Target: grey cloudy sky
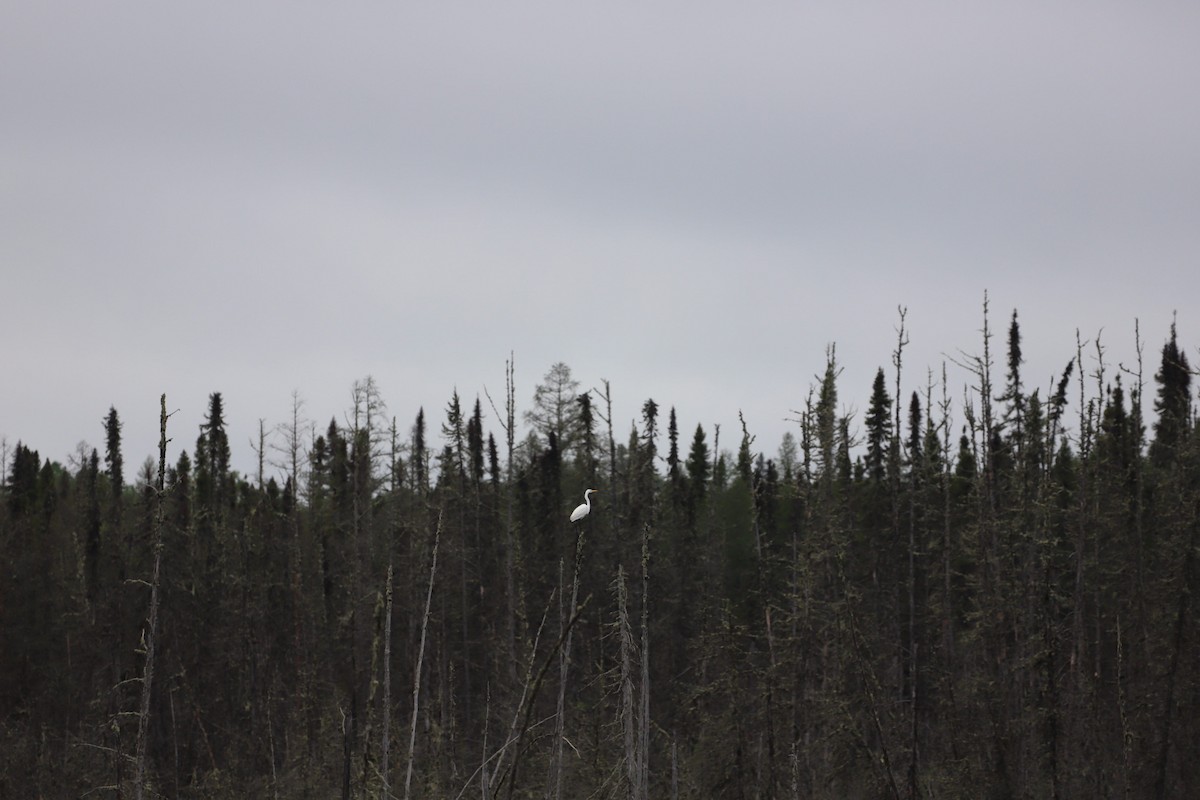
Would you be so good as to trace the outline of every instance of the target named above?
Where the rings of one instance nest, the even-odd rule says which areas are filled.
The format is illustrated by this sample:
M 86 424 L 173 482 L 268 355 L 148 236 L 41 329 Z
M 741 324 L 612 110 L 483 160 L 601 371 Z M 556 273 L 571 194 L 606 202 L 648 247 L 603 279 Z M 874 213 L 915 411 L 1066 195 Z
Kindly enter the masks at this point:
M 248 471 L 257 420 L 284 421 L 297 389 L 312 420 L 343 419 L 355 381 L 371 374 L 405 430 L 423 405 L 434 426 L 455 387 L 469 404 L 486 388 L 502 399 L 506 358 L 515 353 L 518 401 L 525 407 L 550 364 L 565 361 L 585 388 L 611 380 L 621 439 L 647 397 L 677 409 L 683 434 L 721 423 L 723 446 L 735 444 L 739 408 L 769 456 L 836 342 L 844 406 L 863 410 L 876 367 L 889 367 L 900 305 L 908 307 L 905 396 L 956 352 L 979 353 L 982 297 L 989 291 L 998 356 L 1011 310 L 1020 310 L 1029 385 L 1046 387 L 1075 353 L 1075 334 L 1105 343 L 1111 363 L 1134 361 L 1134 320 L 1140 320 L 1151 374 L 1176 308 L 1182 342 L 1194 353 L 1200 253 L 1200 4 L 1178 2 L 836 3 L 148 3 L 8 3 L 0 12 L 0 287 L 4 331 L 0 434 L 64 462 L 81 439 L 103 449 L 102 417 L 114 405 L 124 421 L 128 473 L 156 450 L 159 394 L 174 411 L 170 458 L 193 446 L 210 391 L 223 392 L 237 466 Z M 949 389 L 959 411 L 965 375 L 951 365 Z

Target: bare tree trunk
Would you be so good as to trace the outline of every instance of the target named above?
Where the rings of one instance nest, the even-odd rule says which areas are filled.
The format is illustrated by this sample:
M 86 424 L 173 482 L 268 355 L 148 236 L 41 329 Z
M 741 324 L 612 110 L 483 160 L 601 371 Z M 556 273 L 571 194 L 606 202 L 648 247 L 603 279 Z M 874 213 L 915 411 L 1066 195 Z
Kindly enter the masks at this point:
M 908 775 L 908 797 L 913 800 L 919 796 L 920 751 L 918 739 L 919 733 L 919 679 L 920 669 L 916 614 L 916 537 L 914 511 L 911 499 L 908 510 L 908 559 L 907 592 L 908 618 L 907 622 L 908 656 L 907 670 L 909 685 L 909 709 L 910 737 Z M 897 346 L 893 354 L 893 364 L 896 370 L 895 388 L 895 424 L 893 430 L 893 451 L 896 455 L 897 467 L 891 474 L 893 519 L 894 534 L 899 535 L 900 515 L 900 449 L 904 440 L 901 434 L 901 385 L 903 349 L 908 342 L 905 327 L 907 308 L 902 306 L 898 309 L 899 319 Z M 912 469 L 917 471 L 921 467 L 914 463 Z M 909 459 L 915 458 L 915 453 L 909 453 Z
M 1085 466 L 1080 470 L 1076 524 L 1077 532 L 1074 555 L 1075 571 L 1072 601 L 1072 647 L 1070 659 L 1073 691 L 1078 698 L 1083 682 L 1084 639 L 1085 635 L 1084 624 L 1084 561 L 1087 527 L 1089 523 L 1088 500 L 1091 489 L 1089 477 L 1089 469 L 1083 461 L 1090 449 L 1088 433 L 1091 429 L 1090 409 L 1085 400 L 1084 364 L 1082 360 L 1083 343 L 1077 329 L 1077 360 L 1080 377 L 1080 419 L 1079 423 L 1080 457 Z
M 145 792 L 148 727 L 151 708 L 151 693 L 155 659 L 155 652 L 159 605 L 160 568 L 163 545 L 162 541 L 165 509 L 163 498 L 165 483 L 165 469 L 167 438 L 166 433 L 168 416 L 166 410 L 165 393 L 160 398 L 160 435 L 158 472 L 156 488 L 156 511 L 154 527 L 154 560 L 151 584 L 151 595 L 147 630 L 143 631 L 145 654 L 136 749 L 135 800 L 142 800 Z
M 264 476 L 266 437 L 265 420 L 260 417 L 259 421 L 258 446 L 251 445 L 257 456 L 257 486 L 260 491 L 264 488 Z
M 1133 766 L 1132 747 L 1133 735 L 1130 730 L 1124 686 L 1124 660 L 1121 618 L 1118 612 L 1116 619 L 1116 677 L 1117 703 L 1121 729 L 1122 751 L 1122 799 L 1127 800 L 1131 797 L 1131 778 Z M 1057 767 L 1054 774 L 1055 799 L 1058 797 Z
M 671 800 L 678 800 L 679 795 L 678 776 L 678 765 L 677 744 L 674 734 L 672 734 L 670 751 L 671 755 Z
M 1176 702 L 1175 698 L 1181 659 L 1183 653 L 1192 586 L 1192 576 L 1196 546 L 1196 530 L 1200 524 L 1192 520 L 1182 571 L 1182 584 L 1174 624 L 1174 631 L 1163 713 L 1162 726 L 1155 769 L 1154 798 L 1161 800 L 1169 796 L 1167 771 L 1172 744 L 1172 728 Z M 1186 757 L 1181 752 L 1179 758 Z
M 640 669 L 641 695 L 635 697 L 636 692 L 633 660 L 637 655 L 638 646 L 635 642 L 628 607 L 628 595 L 623 567 L 618 563 L 617 589 L 618 609 L 618 628 L 620 657 L 621 725 L 623 736 L 628 797 L 632 800 L 648 800 L 649 701 L 648 696 L 648 624 L 646 606 L 643 598 L 641 657 Z M 648 541 L 643 537 L 643 593 L 647 588 Z
M 355 704 L 353 696 L 351 702 L 351 708 L 349 716 L 342 712 L 342 732 L 343 760 L 341 794 L 342 800 L 351 800 L 352 749 L 353 733 L 355 725 Z
M 923 699 L 920 693 L 920 672 L 921 668 L 916 607 L 916 524 L 911 506 L 909 512 L 908 549 L 908 635 L 910 651 L 909 656 L 910 754 L 908 769 L 908 797 L 913 800 L 919 797 L 920 771 L 919 717 L 920 705 Z
M 640 757 L 640 777 L 639 800 L 648 800 L 650 731 L 649 658 L 649 619 L 648 608 L 649 586 L 649 525 L 644 525 L 643 529 L 642 548 L 642 604 L 641 627 L 641 682 Z
M 560 596 L 560 636 L 565 637 L 560 657 L 560 683 L 556 711 L 556 721 L 555 740 L 552 761 L 552 774 L 547 796 L 558 800 L 562 797 L 563 757 L 563 742 L 565 738 L 565 697 L 569 671 L 573 633 L 565 627 L 577 612 L 577 608 L 582 558 L 585 539 L 584 528 L 581 527 L 577 535 L 575 560 L 573 574 L 570 604 L 566 611 L 562 611 L 562 605 Z M 560 560 L 560 592 L 562 565 Z
M 566 628 L 548 654 L 532 685 L 523 690 L 522 701 L 528 696 L 528 702 L 524 703 L 524 718 L 520 728 L 501 749 L 502 753 L 510 744 L 513 745 L 514 755 L 512 764 L 499 781 L 497 791 L 508 779 L 508 787 L 506 795 L 509 800 L 513 797 L 517 783 L 518 771 L 524 752 L 520 744 L 531 725 L 531 719 L 537 695 L 556 654 L 575 624 L 581 615 L 589 599 L 585 599 L 568 620 Z M 543 617 L 543 625 L 549 606 Z M 518 717 L 520 714 L 520 707 L 518 707 Z
M 427 629 L 430 614 L 437 563 L 437 558 L 441 529 L 441 514 L 439 511 L 432 552 L 429 582 L 420 638 L 417 661 L 415 666 L 410 736 L 404 795 L 406 800 L 410 797 L 411 780 L 413 769 L 416 733 L 419 708 L 419 698 Z
M 489 781 L 487 768 L 488 760 L 487 752 L 488 748 L 488 735 L 491 705 L 490 686 L 490 682 L 486 688 L 485 714 L 483 728 L 481 762 L 479 769 L 480 777 L 481 800 L 489 800 Z
M 616 450 L 613 426 L 611 390 L 609 380 L 603 380 L 604 388 L 603 394 L 606 411 L 602 418 L 606 424 L 608 433 L 609 467 L 609 483 L 612 493 L 611 501 L 613 510 L 609 515 L 610 525 L 613 538 L 615 542 L 622 510 L 616 506 L 619 494 L 616 490 L 617 482 Z
M 560 654 L 560 665 L 559 688 L 555 716 L 555 724 L 554 739 L 551 752 L 550 769 L 546 795 L 549 800 L 560 800 L 562 791 L 562 776 L 563 740 L 565 736 L 565 698 L 569 667 L 569 640 Z M 567 614 L 563 588 L 563 563 L 560 558 L 558 584 L 560 620 L 560 635 L 566 630 Z
M 279 798 L 279 792 L 277 768 L 277 757 L 274 732 L 274 724 L 272 718 L 271 710 L 274 700 L 272 694 L 269 690 L 266 703 L 267 731 L 270 764 L 272 797 L 276 800 Z
M 942 468 L 940 476 L 940 486 L 942 522 L 943 620 L 943 646 L 945 651 L 947 699 L 952 715 L 956 715 L 955 675 L 957 669 L 954 592 L 953 594 L 952 525 L 950 490 L 951 447 L 951 426 L 949 418 L 950 402 L 947 391 L 946 364 L 942 364 L 942 398 L 940 405 L 943 429 L 942 448 Z M 957 761 L 956 737 L 951 737 L 951 754 Z
M 507 738 L 494 756 L 497 761 L 493 774 L 501 774 L 500 783 L 495 787 L 498 792 L 501 787 L 505 773 L 501 769 L 509 746 L 519 741 L 518 729 L 521 719 L 521 714 L 534 681 L 534 668 L 541 635 L 544 627 L 549 608 L 545 611 L 534 635 L 521 694 L 511 721 Z M 492 788 L 489 783 L 485 788 L 485 793 L 490 792 Z
M 776 752 L 774 729 L 776 682 L 778 668 L 770 605 L 766 604 L 763 609 L 765 631 L 768 650 L 768 663 L 765 683 L 766 691 L 766 721 L 767 747 L 768 787 L 767 794 L 772 797 L 776 796 L 777 775 Z
M 887 745 L 887 738 L 879 710 L 880 706 L 875 688 L 878 681 L 871 671 L 865 652 L 865 648 L 858 619 L 852 607 L 848 607 L 852 653 L 860 673 L 868 704 L 868 709 L 880 750 L 879 757 L 890 794 L 893 800 L 900 800 L 901 794 L 890 754 Z
M 389 761 L 390 749 L 391 687 L 391 650 L 393 587 L 393 566 L 389 563 L 387 575 L 385 595 L 384 648 L 383 668 L 382 729 L 381 739 L 380 770 L 382 781 L 380 796 L 381 800 L 387 800 L 390 796 Z
M 632 663 L 634 646 L 628 611 L 627 590 L 623 567 L 618 563 L 617 587 L 618 603 L 618 628 L 620 648 L 621 725 L 622 729 L 627 783 L 627 795 L 630 800 L 638 800 L 638 792 L 641 786 L 640 769 L 640 751 L 637 745 L 638 732 L 637 715 L 634 699 L 633 670 Z
M 507 458 L 505 548 L 506 591 L 508 604 L 507 628 L 510 657 L 511 678 L 516 682 L 517 643 L 516 634 L 517 622 L 524 619 L 524 611 L 516 582 L 516 552 L 517 542 L 514 532 L 515 487 L 514 464 L 515 436 L 515 365 L 510 356 L 506 372 L 506 432 Z
M 505 588 L 507 608 L 506 623 L 506 633 L 509 656 L 510 677 L 513 683 L 517 683 L 517 643 L 516 630 L 518 617 L 523 619 L 523 610 L 518 598 L 515 575 L 516 563 L 514 528 L 514 504 L 515 396 L 514 362 L 511 355 L 506 362 L 505 378 L 506 383 L 504 420 L 501 424 L 506 433 L 507 456 L 505 502 L 505 529 L 504 552 Z M 500 413 L 490 395 L 484 390 L 496 415 L 500 418 Z

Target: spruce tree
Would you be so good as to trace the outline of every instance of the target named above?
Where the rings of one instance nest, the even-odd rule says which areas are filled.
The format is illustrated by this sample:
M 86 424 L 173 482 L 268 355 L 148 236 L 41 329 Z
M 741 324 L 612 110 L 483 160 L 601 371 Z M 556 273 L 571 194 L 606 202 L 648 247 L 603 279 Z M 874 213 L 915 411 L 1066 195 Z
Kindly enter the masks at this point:
M 686 463 L 689 490 L 689 523 L 694 522 L 694 516 L 698 507 L 704 500 L 706 493 L 710 468 L 710 454 L 706 441 L 706 436 L 702 425 L 698 424 L 692 441 Z
M 595 427 L 595 412 L 592 406 L 591 392 L 583 392 L 576 399 L 577 408 L 579 441 L 577 448 L 577 460 L 582 468 L 584 476 L 584 482 L 591 486 L 595 486 L 597 482 L 597 443 Z
M 1176 325 L 1172 321 L 1169 338 L 1162 348 L 1160 368 L 1154 377 L 1158 385 L 1158 395 L 1154 406 L 1159 418 L 1154 424 L 1154 438 L 1150 447 L 1150 456 L 1153 463 L 1161 467 L 1171 462 L 1190 433 L 1191 419 L 1191 373 L 1186 354 L 1178 347 Z
M 99 460 L 97 452 L 94 448 L 83 471 L 86 499 L 86 535 L 85 558 L 86 591 L 89 602 L 95 603 L 97 594 L 101 541 L 101 515 L 98 488 Z
M 676 515 L 687 506 L 687 497 L 688 493 L 687 480 L 683 470 L 683 462 L 681 462 L 678 438 L 678 428 L 675 409 L 672 405 L 669 415 L 668 434 L 667 475 L 667 488 L 669 500 L 672 511 Z
M 887 391 L 883 368 L 878 368 L 874 382 L 866 419 L 867 434 L 866 473 L 869 480 L 877 484 L 882 484 L 886 477 L 888 460 L 892 437 L 892 418 L 891 399 Z
M 191 461 L 186 451 L 182 450 L 175 466 L 169 473 L 169 491 L 171 504 L 167 519 L 182 531 L 186 531 L 190 528 L 191 518 L 191 494 L 192 472 Z
M 910 474 L 919 472 L 923 456 L 922 452 L 925 432 L 924 427 L 924 420 L 919 393 L 914 390 L 910 399 L 908 419 L 908 439 L 906 443 L 908 463 L 910 470 Z
M 657 450 L 656 445 L 658 404 L 651 398 L 642 404 L 642 427 L 640 432 L 635 424 L 631 429 L 628 450 L 628 460 L 630 472 L 629 505 L 628 523 L 633 530 L 640 530 L 643 524 L 654 522 L 658 474 L 656 470 Z
M 644 402 L 642 409 L 643 427 L 642 437 L 649 447 L 647 460 L 653 468 L 653 463 L 656 457 L 657 423 L 658 404 L 651 398 Z
M 467 447 L 469 455 L 469 473 L 473 484 L 477 489 L 484 478 L 485 458 L 481 404 L 478 396 L 472 414 L 467 424 Z
M 439 483 L 445 482 L 459 491 L 464 487 L 467 472 L 466 467 L 467 435 L 465 428 L 464 418 L 458 393 L 455 389 L 446 410 L 446 420 L 442 425 L 442 435 L 447 441 L 439 468 Z
M 230 448 L 226 431 L 222 395 L 218 391 L 209 396 L 209 408 L 200 427 L 201 432 L 196 445 L 198 503 L 201 511 L 212 515 L 216 522 L 223 521 L 230 494 Z
M 498 491 L 500 486 L 501 478 L 501 469 L 499 460 L 497 443 L 493 434 L 489 433 L 487 450 L 488 456 L 488 470 L 489 478 L 494 488 Z
M 1002 425 L 1008 432 L 1004 443 L 1013 453 L 1013 457 L 1019 457 L 1025 438 L 1024 428 L 1025 402 L 1020 368 L 1023 361 L 1021 346 L 1021 336 L 1017 312 L 1014 308 L 1009 328 L 1007 360 L 1007 382 L 1005 392 L 998 400 L 1006 404 Z
M 744 419 L 739 412 L 739 419 L 742 429 L 742 434 L 737 455 L 737 475 L 747 487 L 752 487 L 752 471 L 753 457 L 751 451 L 751 447 L 754 438 L 749 434 Z
M 337 513 L 335 519 L 336 523 L 341 525 L 348 519 L 352 503 L 352 474 L 349 443 L 338 427 L 335 419 L 331 419 L 325 436 L 328 450 L 328 487 L 333 506 Z
M 838 465 L 840 430 L 837 408 L 838 397 L 837 380 L 840 371 L 837 365 L 835 347 L 831 345 L 827 350 L 826 367 L 820 384 L 815 411 L 816 435 L 821 484 L 826 491 L 831 491 L 838 473 Z
M 668 435 L 669 448 L 666 461 L 668 478 L 673 481 L 680 475 L 680 466 L 678 442 L 678 431 L 675 408 L 672 406 L 669 412 Z
M 110 488 L 115 502 L 119 505 L 121 495 L 123 491 L 123 460 L 121 450 L 121 425 L 115 407 L 111 407 L 105 419 L 106 449 L 105 462 Z

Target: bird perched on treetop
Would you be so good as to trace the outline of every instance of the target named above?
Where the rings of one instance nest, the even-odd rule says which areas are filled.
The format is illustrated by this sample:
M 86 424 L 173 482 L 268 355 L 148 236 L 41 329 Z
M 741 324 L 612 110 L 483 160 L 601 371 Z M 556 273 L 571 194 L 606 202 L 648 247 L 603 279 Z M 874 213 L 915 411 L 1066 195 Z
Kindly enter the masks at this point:
M 573 523 L 583 518 L 589 514 L 591 509 L 590 499 L 589 495 L 597 490 L 589 488 L 585 492 L 585 502 L 574 509 L 570 516 L 570 521 Z

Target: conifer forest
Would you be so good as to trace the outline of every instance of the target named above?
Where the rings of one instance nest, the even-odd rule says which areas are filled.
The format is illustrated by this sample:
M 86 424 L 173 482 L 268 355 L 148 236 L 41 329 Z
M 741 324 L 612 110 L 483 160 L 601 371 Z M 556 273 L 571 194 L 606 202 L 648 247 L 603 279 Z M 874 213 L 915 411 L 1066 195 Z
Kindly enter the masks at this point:
M 794 424 L 781 442 L 762 445 L 751 427 L 679 429 L 670 397 L 639 400 L 639 419 L 613 419 L 612 396 L 638 387 L 583 386 L 563 363 L 518 388 L 510 361 L 505 389 L 418 409 L 391 410 L 371 377 L 354 384 L 347 409 L 314 421 L 296 394 L 290 419 L 263 424 L 252 475 L 232 469 L 226 403 L 214 390 L 199 430 L 173 429 L 171 398 L 162 397 L 158 453 L 123 453 L 120 409 L 97 409 L 105 443 L 65 465 L 38 454 L 36 441 L 5 440 L 0 488 L 0 798 L 629 798 L 891 798 L 1176 798 L 1200 796 L 1200 568 L 1200 453 L 1191 365 L 1170 319 L 1135 332 L 1139 364 L 1111 364 L 1088 338 L 1062 343 L 1061 371 L 1047 387 L 1026 379 L 1018 314 L 994 326 L 985 307 L 977 351 L 955 358 L 966 385 L 947 382 L 945 369 L 905 364 L 903 314 L 895 342 L 883 342 L 873 386 L 842 386 L 835 346 L 806 394 L 792 400 Z M 569 522 L 591 487 L 591 514 Z M 189 445 L 167 464 L 167 439 Z

